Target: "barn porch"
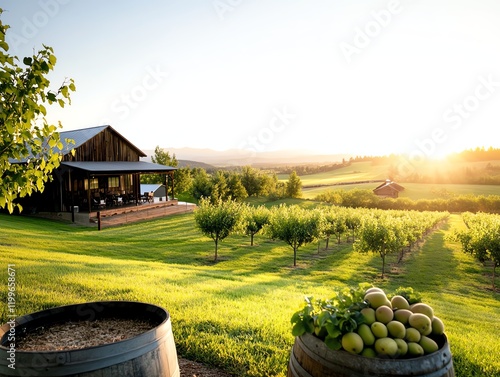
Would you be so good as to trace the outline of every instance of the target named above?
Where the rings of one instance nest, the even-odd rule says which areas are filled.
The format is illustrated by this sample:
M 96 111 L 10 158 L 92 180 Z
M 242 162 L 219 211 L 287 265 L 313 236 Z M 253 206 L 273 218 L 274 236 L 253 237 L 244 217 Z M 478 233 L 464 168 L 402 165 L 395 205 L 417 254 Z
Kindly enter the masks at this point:
M 175 168 L 162 165 L 139 161 L 97 161 L 69 161 L 61 163 L 56 179 L 58 187 L 51 191 L 59 197 L 54 201 L 59 202 L 59 211 L 71 212 L 75 206 L 77 211 L 90 213 L 97 212 L 116 211 L 122 208 L 138 207 L 153 202 L 152 198 L 146 193 L 141 192 L 140 178 L 142 174 L 156 174 L 164 176 L 164 185 L 166 189 L 165 201 L 174 202 L 175 195 L 174 190 L 174 174 Z

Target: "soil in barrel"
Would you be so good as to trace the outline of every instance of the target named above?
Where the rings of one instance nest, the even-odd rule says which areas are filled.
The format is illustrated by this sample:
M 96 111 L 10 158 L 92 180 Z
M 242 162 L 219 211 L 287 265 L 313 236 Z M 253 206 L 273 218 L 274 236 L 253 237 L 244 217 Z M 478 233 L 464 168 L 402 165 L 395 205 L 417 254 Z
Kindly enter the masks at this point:
M 16 345 L 16 350 L 21 351 L 60 351 L 80 349 L 113 343 L 131 338 L 139 335 L 156 327 L 147 321 L 131 319 L 107 318 L 97 320 L 91 321 L 70 322 L 58 323 L 38 328 L 20 337 Z

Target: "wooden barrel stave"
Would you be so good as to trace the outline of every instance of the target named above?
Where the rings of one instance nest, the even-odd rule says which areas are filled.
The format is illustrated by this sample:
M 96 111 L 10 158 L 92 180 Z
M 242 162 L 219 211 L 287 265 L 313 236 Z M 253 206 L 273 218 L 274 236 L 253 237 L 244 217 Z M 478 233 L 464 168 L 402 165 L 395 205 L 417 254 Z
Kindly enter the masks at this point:
M 290 356 L 287 377 L 340 377 L 391 376 L 455 377 L 451 354 L 447 340 L 444 336 L 440 348 L 436 353 L 412 359 L 392 359 L 370 358 L 350 354 L 344 351 L 332 351 L 320 340 L 308 333 L 300 337 L 296 337 Z

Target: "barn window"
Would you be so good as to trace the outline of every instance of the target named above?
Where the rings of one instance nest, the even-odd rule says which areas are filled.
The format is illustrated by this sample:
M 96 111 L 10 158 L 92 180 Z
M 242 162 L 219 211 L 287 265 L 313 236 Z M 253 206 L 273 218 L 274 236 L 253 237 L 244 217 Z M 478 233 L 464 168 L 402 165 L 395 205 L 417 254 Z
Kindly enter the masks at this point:
M 113 177 L 108 177 L 108 188 L 115 188 L 119 187 L 119 177 L 117 176 Z

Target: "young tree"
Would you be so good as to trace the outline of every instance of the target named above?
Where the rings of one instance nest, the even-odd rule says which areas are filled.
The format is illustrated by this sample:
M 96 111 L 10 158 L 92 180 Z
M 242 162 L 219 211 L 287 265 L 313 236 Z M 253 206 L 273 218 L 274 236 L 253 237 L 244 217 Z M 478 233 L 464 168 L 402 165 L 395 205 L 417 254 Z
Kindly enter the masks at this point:
M 241 182 L 244 187 L 246 191 L 248 196 L 258 196 L 260 191 L 260 187 L 258 170 L 253 168 L 250 166 L 243 166 L 241 173 Z
M 216 203 L 218 201 L 222 200 L 224 201 L 230 199 L 230 195 L 229 190 L 227 183 L 226 177 L 222 171 L 218 170 L 210 177 L 211 185 L 211 197 L 212 203 Z
M 325 215 L 325 220 L 324 233 L 326 237 L 326 244 L 325 249 L 328 249 L 329 245 L 329 238 L 334 234 L 337 238 L 337 243 L 340 244 L 341 239 L 341 235 L 347 231 L 345 209 L 337 207 L 332 206 L 325 210 L 324 217 Z
M 294 170 L 291 174 L 290 172 L 289 178 L 286 184 L 286 188 L 287 196 L 291 198 L 300 198 L 302 195 L 302 183 L 299 176 L 297 175 L 295 171 Z
M 172 157 L 171 157 L 169 152 L 163 149 L 156 145 L 155 151 L 153 156 L 151 156 L 151 161 L 158 164 L 167 166 L 176 167 L 178 166 L 178 162 L 174 153 Z M 165 180 L 165 176 L 160 174 L 146 174 L 141 179 L 143 183 L 150 183 L 163 184 Z
M 218 257 L 218 244 L 221 242 L 234 231 L 239 224 L 241 217 L 241 205 L 234 201 L 219 201 L 215 203 L 211 203 L 208 198 L 201 199 L 200 203 L 194 214 L 194 219 L 199 230 L 206 236 L 211 238 L 215 244 L 215 252 L 214 261 L 217 261 Z
M 193 177 L 191 190 L 192 196 L 196 199 L 200 199 L 204 197 L 207 198 L 211 196 L 212 189 L 212 185 L 209 177 L 205 169 L 199 168 L 195 168 L 193 171 Z
M 193 179 L 191 175 L 191 169 L 188 167 L 183 167 L 181 168 L 177 168 L 177 169 L 174 174 L 175 184 L 176 191 L 179 193 L 183 193 L 191 191 Z
M 50 178 L 51 172 L 58 167 L 62 158 L 60 152 L 63 148 L 56 126 L 49 124 L 46 119 L 47 110 L 45 104 L 50 105 L 56 103 L 62 107 L 70 103 L 70 91 L 76 90 L 72 79 L 65 82 L 55 92 L 49 89 L 50 82 L 47 78 L 48 74 L 53 70 L 56 63 L 56 58 L 51 47 L 46 46 L 31 57 L 26 57 L 20 62 L 18 57 L 8 54 L 9 47 L 6 41 L 6 33 L 9 27 L 0 21 L 0 208 L 6 208 L 11 214 L 16 206 L 21 212 L 22 208 L 15 200 L 44 190 L 45 184 Z M 4 13 L 0 7 L 0 16 Z
M 242 201 L 244 199 L 248 197 L 246 190 L 241 181 L 241 176 L 234 172 L 227 172 L 225 173 L 227 185 L 230 197 L 234 200 L 238 201 Z
M 406 240 L 400 237 L 402 233 L 398 229 L 399 223 L 396 219 L 383 217 L 379 218 L 371 217 L 367 217 L 363 222 L 359 232 L 361 233 L 358 240 L 354 245 L 354 250 L 361 252 L 369 252 L 378 253 L 382 259 L 382 272 L 381 277 L 384 278 L 385 272 L 385 264 L 386 256 L 390 253 L 396 253 L 403 247 Z
M 319 235 L 319 231 L 321 227 L 320 219 L 316 211 L 309 211 L 296 206 L 289 206 L 281 205 L 278 207 L 274 207 L 271 212 L 269 223 L 266 228 L 268 235 L 274 239 L 279 239 L 285 242 L 292 247 L 294 254 L 294 266 L 296 266 L 297 250 L 302 246 L 314 241 Z
M 243 217 L 243 226 L 245 233 L 251 237 L 251 246 L 255 245 L 254 244 L 254 235 L 260 232 L 263 228 L 269 221 L 270 213 L 269 209 L 263 206 L 255 207 L 251 206 L 247 204 L 244 208 Z

